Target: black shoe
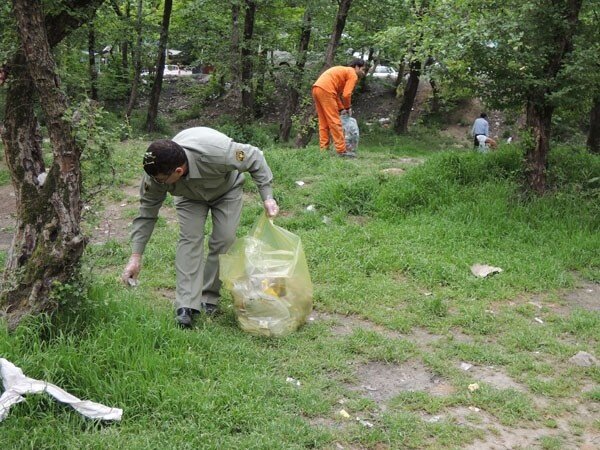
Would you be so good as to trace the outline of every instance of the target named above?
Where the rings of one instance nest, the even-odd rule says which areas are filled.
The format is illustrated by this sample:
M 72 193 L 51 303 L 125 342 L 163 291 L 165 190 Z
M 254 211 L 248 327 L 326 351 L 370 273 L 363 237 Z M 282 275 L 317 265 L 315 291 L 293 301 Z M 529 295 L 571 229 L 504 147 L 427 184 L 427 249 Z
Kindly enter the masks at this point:
M 201 303 L 200 308 L 201 312 L 202 312 L 208 316 L 212 316 L 216 315 L 219 311 L 218 305 L 209 303 Z
M 338 153 L 338 156 L 345 158 L 356 158 L 356 153 L 351 151 L 344 151 L 346 152 Z
M 183 328 L 191 328 L 193 324 L 194 319 L 199 313 L 199 311 L 195 309 L 184 307 L 176 309 L 176 320 L 177 324 Z

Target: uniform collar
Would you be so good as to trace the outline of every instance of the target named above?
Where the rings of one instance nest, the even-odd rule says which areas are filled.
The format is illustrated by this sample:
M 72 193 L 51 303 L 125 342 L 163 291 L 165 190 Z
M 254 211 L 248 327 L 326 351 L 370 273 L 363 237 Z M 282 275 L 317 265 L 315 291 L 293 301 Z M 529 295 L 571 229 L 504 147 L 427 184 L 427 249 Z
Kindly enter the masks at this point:
M 201 178 L 201 176 L 195 163 L 193 163 L 194 159 L 192 153 L 187 150 L 188 149 L 183 148 L 184 151 L 186 155 L 187 160 L 188 172 L 186 176 L 185 177 L 186 179 Z

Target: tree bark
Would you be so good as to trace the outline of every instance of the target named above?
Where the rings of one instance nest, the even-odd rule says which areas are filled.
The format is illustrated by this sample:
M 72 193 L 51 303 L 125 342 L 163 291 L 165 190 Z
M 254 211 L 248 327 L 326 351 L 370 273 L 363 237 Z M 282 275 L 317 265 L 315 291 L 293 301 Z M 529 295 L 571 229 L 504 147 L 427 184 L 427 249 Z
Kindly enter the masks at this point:
M 552 45 L 546 61 L 540 61 L 544 68 L 543 72 L 547 83 L 546 87 L 532 89 L 527 96 L 526 107 L 526 126 L 532 138 L 530 142 L 525 144 L 525 160 L 526 188 L 531 192 L 541 195 L 547 191 L 546 174 L 550 144 L 551 121 L 554 108 L 549 99 L 552 92 L 551 87 L 563 65 L 564 60 L 573 49 L 573 37 L 577 27 L 579 14 L 583 0 L 553 0 L 555 8 L 565 22 L 565 26 L 558 28 L 553 38 Z
M 302 80 L 307 57 L 307 52 L 311 34 L 312 16 L 310 9 L 307 7 L 304 12 L 297 57 L 295 68 L 289 88 L 287 101 L 285 107 L 279 134 L 279 140 L 282 142 L 288 142 L 290 138 L 293 116 L 297 110 L 300 97 L 300 93 L 298 87 L 302 85 Z
M 255 16 L 257 5 L 255 0 L 245 0 L 245 11 L 243 39 L 241 51 L 241 67 L 242 65 L 241 77 L 242 121 L 247 121 L 254 116 L 254 100 L 253 77 L 253 61 L 254 53 L 252 40 L 255 20 Z
M 526 105 L 526 128 L 531 132 L 531 140 L 526 141 L 525 148 L 526 154 L 525 173 L 529 190 L 540 195 L 544 194 L 546 189 L 547 156 L 550 149 L 551 123 L 554 108 L 548 104 L 545 98 L 545 94 L 542 90 L 536 97 L 531 95 Z
M 136 36 L 136 41 L 133 58 L 134 68 L 134 76 L 130 96 L 125 115 L 128 121 L 137 101 L 139 87 L 141 79 L 141 60 L 142 38 L 142 24 L 143 0 L 137 0 Z
M 352 4 L 352 0 L 339 0 L 339 5 L 334 26 L 325 54 L 325 60 L 322 72 L 333 65 L 336 51 L 340 41 L 345 25 L 351 4 Z
M 153 132 L 157 130 L 158 126 L 156 121 L 158 114 L 158 107 L 160 100 L 160 95 L 162 90 L 163 74 L 165 64 L 170 20 L 172 9 L 172 0 L 165 0 L 158 51 L 158 55 L 155 74 L 150 96 L 147 117 L 145 127 L 146 131 Z
M 338 0 L 338 9 L 334 26 L 325 54 L 324 63 L 320 73 L 322 73 L 333 65 L 337 48 L 341 38 L 352 1 L 353 0 Z M 316 121 L 315 112 L 312 104 L 302 109 L 300 116 L 300 123 L 301 125 L 296 137 L 295 144 L 296 148 L 303 148 L 307 146 L 310 141 L 315 130 Z
M 51 292 L 56 283 L 67 283 L 78 273 L 78 263 L 85 246 L 85 240 L 80 230 L 81 206 L 80 192 L 81 188 L 80 157 L 82 149 L 74 139 L 74 131 L 66 114 L 68 103 L 62 91 L 51 49 L 73 29 L 88 21 L 101 2 L 81 0 L 78 5 L 49 16 L 44 16 L 40 0 L 13 0 L 13 11 L 21 46 L 14 57 L 10 68 L 13 79 L 7 91 L 3 138 L 6 158 L 17 200 L 16 229 L 7 259 L 0 296 L 1 314 L 5 316 L 10 328 L 14 328 L 24 315 L 51 310 L 56 307 L 51 298 Z M 45 172 L 39 127 L 35 113 L 34 91 L 39 99 L 53 150 L 53 159 L 49 172 Z
M 404 89 L 401 104 L 394 125 L 395 132 L 399 134 L 404 134 L 408 133 L 408 125 L 411 112 L 413 108 L 418 88 L 421 69 L 421 62 L 418 60 L 413 60 L 410 64 L 409 77 Z
M 590 113 L 590 119 L 588 136 L 587 141 L 587 145 L 588 149 L 591 153 L 600 154 L 600 96 L 596 96 L 593 103 Z

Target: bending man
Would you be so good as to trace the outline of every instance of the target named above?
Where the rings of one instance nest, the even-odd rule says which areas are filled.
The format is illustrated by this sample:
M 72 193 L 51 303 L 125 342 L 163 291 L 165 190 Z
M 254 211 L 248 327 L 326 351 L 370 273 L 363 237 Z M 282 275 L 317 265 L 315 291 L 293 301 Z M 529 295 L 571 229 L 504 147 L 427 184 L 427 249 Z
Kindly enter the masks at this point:
M 364 76 L 364 61 L 356 58 L 348 67 L 342 66 L 334 66 L 322 73 L 313 85 L 312 93 L 317 113 L 319 125 L 319 141 L 320 149 L 324 151 L 328 149 L 329 143 L 329 133 L 331 133 L 338 156 L 355 157 L 355 153 L 346 150 L 343 130 L 340 115 L 341 110 L 350 114 L 352 93 L 360 76 Z
M 176 271 L 177 281 L 175 305 L 177 323 L 183 327 L 191 327 L 194 319 L 201 311 L 207 314 L 216 314 L 220 297 L 219 255 L 225 253 L 235 240 L 242 207 L 242 187 L 244 180 L 243 172 L 249 172 L 259 190 L 267 215 L 272 218 L 277 215 L 279 208 L 273 197 L 271 184 L 273 177 L 261 150 L 250 145 L 237 143 L 222 133 L 209 128 L 199 127 L 184 130 L 171 139 L 152 142 L 144 156 L 143 165 L 145 173 L 140 188 L 140 207 L 138 216 L 134 220 L 131 234 L 132 254 L 122 276 L 124 283 L 130 283 L 137 278 L 141 269 L 141 257 L 153 231 L 159 210 L 168 193 L 173 195 L 180 228 L 180 233 L 176 255 Z M 212 217 L 212 229 L 206 263 L 204 259 L 204 228 L 209 211 Z

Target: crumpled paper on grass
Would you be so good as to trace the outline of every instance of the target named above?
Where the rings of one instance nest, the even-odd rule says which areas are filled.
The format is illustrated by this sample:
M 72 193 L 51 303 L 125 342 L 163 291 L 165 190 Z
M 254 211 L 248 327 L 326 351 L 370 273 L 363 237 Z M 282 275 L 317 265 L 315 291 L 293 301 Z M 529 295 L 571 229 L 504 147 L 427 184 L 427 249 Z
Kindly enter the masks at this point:
M 85 400 L 83 401 L 60 388 L 50 383 L 30 378 L 24 375 L 22 370 L 4 358 L 0 358 L 0 377 L 2 378 L 5 391 L 0 397 L 0 422 L 4 420 L 7 416 L 11 406 L 26 399 L 21 395 L 32 393 L 39 393 L 46 392 L 62 403 L 68 404 L 85 417 L 93 419 L 120 421 L 122 416 L 122 409 L 116 408 L 111 408 L 101 404 Z

